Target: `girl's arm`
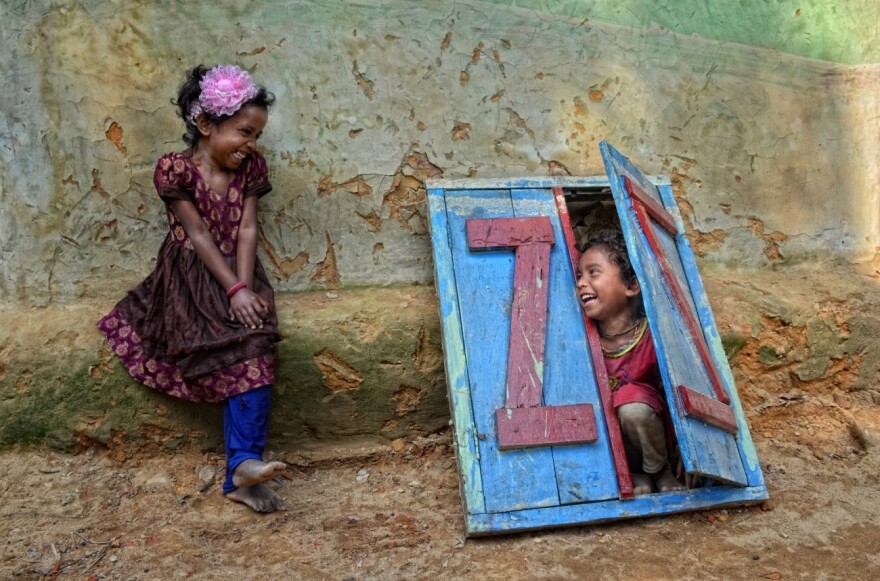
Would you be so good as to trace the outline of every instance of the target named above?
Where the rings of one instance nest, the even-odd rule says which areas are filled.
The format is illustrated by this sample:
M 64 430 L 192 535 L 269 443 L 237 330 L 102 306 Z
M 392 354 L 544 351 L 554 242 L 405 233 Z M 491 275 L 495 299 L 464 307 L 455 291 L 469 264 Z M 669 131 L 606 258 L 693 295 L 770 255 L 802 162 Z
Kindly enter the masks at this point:
M 253 285 L 253 276 L 259 232 L 257 216 L 258 212 L 258 196 L 249 196 L 244 199 L 242 214 L 238 230 L 236 254 L 236 269 L 240 280 L 246 283 L 249 290 Z M 262 306 L 262 310 L 258 312 L 263 320 L 268 316 L 269 305 L 263 298 L 256 295 Z
M 175 199 L 170 202 L 171 209 L 182 225 L 192 243 L 196 254 L 225 290 L 238 283 L 239 279 L 226 262 L 213 240 L 207 227 L 192 202 L 184 200 Z M 235 293 L 230 300 L 230 316 L 235 320 L 246 326 L 253 328 L 262 327 L 262 314 L 267 313 L 265 302 L 248 288 L 244 288 Z M 249 274 L 252 278 L 253 266 Z
M 244 199 L 242 215 L 239 225 L 236 254 L 236 263 L 237 271 L 241 280 L 248 284 L 248 288 L 252 288 L 256 249 L 258 238 L 257 210 L 258 202 L 258 196 L 249 196 Z

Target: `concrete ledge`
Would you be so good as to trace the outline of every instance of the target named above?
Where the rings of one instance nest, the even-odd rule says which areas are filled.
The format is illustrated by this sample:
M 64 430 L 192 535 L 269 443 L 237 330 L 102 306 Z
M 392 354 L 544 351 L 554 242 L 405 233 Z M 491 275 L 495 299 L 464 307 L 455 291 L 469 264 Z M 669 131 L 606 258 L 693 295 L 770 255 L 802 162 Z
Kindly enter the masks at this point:
M 386 440 L 434 432 L 447 425 L 449 416 L 444 379 L 437 303 L 433 287 L 410 287 L 280 295 L 277 302 L 284 340 L 276 350 L 278 366 L 271 427 L 273 443 L 335 439 L 364 436 Z M 53 306 L 37 308 L 9 307 L 0 310 L 0 413 L 5 419 L 0 427 L 0 446 L 19 442 L 73 449 L 97 442 L 106 445 L 129 443 L 173 448 L 187 442 L 210 446 L 221 441 L 219 405 L 189 404 L 154 392 L 131 380 L 94 327 L 99 317 L 113 306 L 109 302 Z
M 277 349 L 278 371 L 271 427 L 272 446 L 346 440 L 389 440 L 435 432 L 447 425 L 449 418 L 439 327 L 438 306 L 433 287 L 409 286 L 281 295 L 277 302 L 285 340 Z M 870 408 L 880 402 L 880 279 L 872 267 L 825 267 L 818 269 L 797 268 L 741 271 L 704 269 L 703 278 L 747 415 L 754 417 L 782 397 L 808 397 L 834 405 Z M 152 392 L 129 379 L 93 325 L 113 305 L 109 302 L 83 303 L 35 308 L 5 306 L 0 312 L 0 446 L 23 443 L 74 449 L 94 444 L 149 446 L 172 449 L 184 444 L 215 446 L 220 444 L 220 406 L 189 404 Z

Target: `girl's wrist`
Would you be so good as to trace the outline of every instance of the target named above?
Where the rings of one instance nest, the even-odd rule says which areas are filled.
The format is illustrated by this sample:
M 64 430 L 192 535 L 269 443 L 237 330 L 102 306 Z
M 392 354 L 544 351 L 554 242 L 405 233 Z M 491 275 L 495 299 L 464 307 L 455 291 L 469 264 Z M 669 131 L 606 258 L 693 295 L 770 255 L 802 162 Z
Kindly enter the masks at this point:
M 243 289 L 247 287 L 247 283 L 243 281 L 239 281 L 228 289 L 226 292 L 227 298 L 231 298 L 238 292 Z

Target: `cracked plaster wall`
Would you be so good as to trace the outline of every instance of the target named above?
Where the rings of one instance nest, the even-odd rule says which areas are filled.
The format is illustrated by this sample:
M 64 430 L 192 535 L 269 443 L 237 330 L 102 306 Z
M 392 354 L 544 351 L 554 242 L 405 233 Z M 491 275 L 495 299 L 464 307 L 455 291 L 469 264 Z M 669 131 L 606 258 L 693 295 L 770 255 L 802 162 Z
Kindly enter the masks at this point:
M 185 70 L 197 63 L 239 62 L 278 96 L 262 145 L 271 166 L 275 191 L 261 205 L 263 259 L 280 291 L 432 282 L 424 182 L 428 178 L 540 176 L 554 171 L 591 176 L 602 172 L 597 143 L 606 138 L 647 172 L 671 175 L 695 249 L 703 261 L 746 266 L 871 258 L 877 245 L 878 66 L 837 64 L 734 43 L 682 35 L 658 27 L 634 28 L 498 3 L 275 1 L 245 3 L 18 0 L 0 6 L 4 90 L 0 104 L 0 299 L 7 303 L 73 302 L 82 297 L 115 299 L 149 272 L 167 224 L 151 183 L 154 161 L 166 151 L 182 148 L 182 126 L 170 102 Z M 862 1 L 864 24 L 875 21 L 877 9 Z M 755 16 L 756 27 L 774 25 Z

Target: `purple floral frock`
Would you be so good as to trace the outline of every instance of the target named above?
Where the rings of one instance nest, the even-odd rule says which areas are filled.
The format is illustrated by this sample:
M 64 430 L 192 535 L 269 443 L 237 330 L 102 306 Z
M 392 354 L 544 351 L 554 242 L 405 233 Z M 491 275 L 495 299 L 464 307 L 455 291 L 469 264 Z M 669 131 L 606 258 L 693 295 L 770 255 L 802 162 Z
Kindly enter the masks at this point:
M 224 195 L 218 194 L 203 179 L 192 160 L 191 151 L 181 153 L 169 153 L 159 159 L 153 176 L 157 193 L 166 203 L 170 231 L 160 247 L 154 271 L 100 320 L 98 326 L 131 376 L 148 387 L 181 399 L 198 402 L 216 402 L 247 391 L 274 383 L 273 345 L 279 340 L 273 290 L 259 259 L 255 260 L 252 290 L 270 304 L 270 314 L 262 329 L 250 329 L 228 318 L 229 301 L 224 289 L 198 257 L 187 234 L 167 202 L 179 198 L 193 202 L 209 230 L 218 248 L 234 272 L 238 230 L 245 197 L 266 195 L 271 189 L 265 159 L 255 152 L 239 167 Z

